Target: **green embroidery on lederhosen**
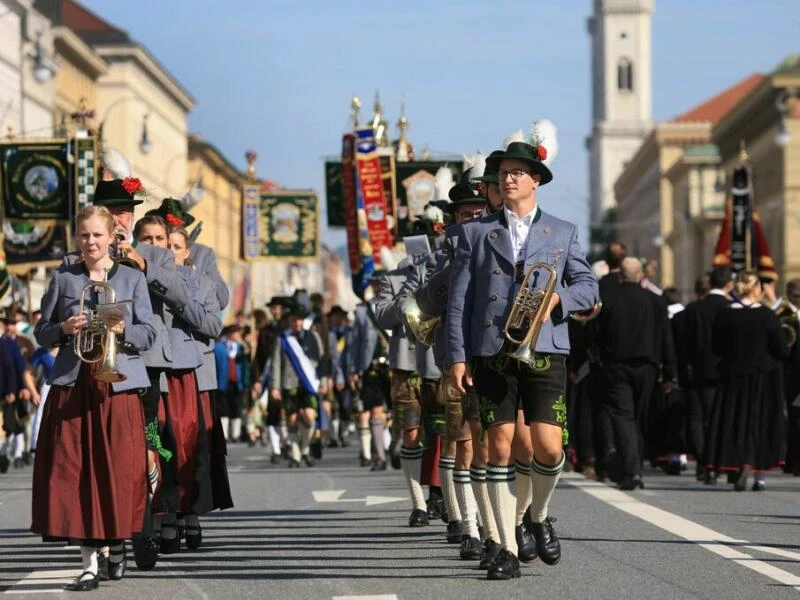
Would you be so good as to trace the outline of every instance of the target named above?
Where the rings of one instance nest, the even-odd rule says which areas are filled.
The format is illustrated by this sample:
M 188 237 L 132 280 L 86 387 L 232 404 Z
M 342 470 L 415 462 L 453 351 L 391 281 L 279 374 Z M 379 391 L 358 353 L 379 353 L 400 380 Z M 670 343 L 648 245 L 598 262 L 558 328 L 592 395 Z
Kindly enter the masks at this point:
M 569 432 L 567 427 L 566 424 L 562 427 L 562 447 L 566 447 L 569 443 Z
M 496 418 L 495 411 L 497 407 L 495 403 L 491 402 L 486 396 L 481 395 L 479 396 L 480 402 L 480 408 L 481 422 L 489 425 L 495 422 Z
M 556 422 L 563 426 L 566 426 L 567 409 L 563 394 L 560 394 L 555 403 L 551 407 L 555 414 L 555 418 Z
M 549 356 L 535 356 L 534 359 L 533 369 L 539 371 L 545 371 L 550 369 L 551 364 Z
M 172 457 L 174 453 L 163 447 L 161 439 L 158 430 L 158 423 L 156 419 L 147 424 L 145 428 L 145 438 L 153 447 L 164 460 L 168 462 Z

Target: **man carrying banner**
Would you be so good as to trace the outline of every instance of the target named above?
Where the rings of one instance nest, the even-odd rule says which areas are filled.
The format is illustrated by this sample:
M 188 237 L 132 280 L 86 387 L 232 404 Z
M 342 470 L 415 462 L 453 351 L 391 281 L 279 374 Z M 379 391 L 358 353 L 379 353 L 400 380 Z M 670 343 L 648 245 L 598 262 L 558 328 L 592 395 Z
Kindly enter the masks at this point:
M 281 334 L 273 354 L 270 381 L 270 398 L 283 404 L 289 429 L 291 450 L 290 467 L 299 467 L 301 458 L 309 468 L 315 464 L 309 453 L 311 442 L 313 438 L 320 395 L 326 393 L 325 383 L 321 383 L 320 373 L 321 361 L 323 354 L 323 345 L 318 333 L 312 329 L 307 331 L 303 327 L 303 321 L 310 314 L 304 307 L 295 304 L 289 316 L 289 328 Z

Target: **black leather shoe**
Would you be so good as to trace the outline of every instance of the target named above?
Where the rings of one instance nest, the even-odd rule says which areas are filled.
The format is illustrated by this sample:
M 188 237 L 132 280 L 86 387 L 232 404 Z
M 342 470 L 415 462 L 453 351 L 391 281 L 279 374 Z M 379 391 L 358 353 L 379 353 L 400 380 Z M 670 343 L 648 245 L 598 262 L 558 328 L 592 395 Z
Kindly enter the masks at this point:
M 525 563 L 530 563 L 538 558 L 536 547 L 536 541 L 531 531 L 527 509 L 522 524 L 515 527 L 515 536 L 518 548 L 518 556 L 519 560 Z
M 10 463 L 8 457 L 3 455 L 4 456 L 0 456 L 0 473 L 6 473 L 8 470 Z
M 99 585 L 99 579 L 98 575 L 85 571 L 72 582 L 63 586 L 63 590 L 68 591 L 89 591 L 97 589 Z
M 123 542 L 121 553 L 115 553 L 112 549 L 108 562 L 108 569 L 109 579 L 115 581 L 121 580 L 124 576 L 127 569 L 127 561 L 125 545 Z M 112 560 L 112 556 L 115 560 Z
M 375 459 L 372 464 L 370 471 L 381 471 L 386 470 L 387 466 L 387 461 L 379 459 Z
M 679 476 L 682 471 L 682 467 L 681 463 L 676 461 L 672 461 L 667 463 L 664 468 L 665 473 L 669 475 L 674 475 Z
M 173 525 L 162 526 L 162 535 L 160 543 L 160 554 L 172 554 L 180 552 L 181 538 L 177 536 L 177 528 Z M 172 528 L 175 532 L 175 538 L 168 538 L 164 537 L 164 532 Z
M 478 538 L 467 537 L 462 540 L 460 548 L 460 558 L 463 560 L 480 560 L 483 556 L 483 546 L 481 542 Z
M 505 549 L 502 549 L 499 553 L 496 558 L 488 568 L 487 579 L 492 580 L 505 580 L 520 577 L 520 564 L 518 558 Z
M 419 509 L 413 509 L 410 515 L 409 520 L 409 527 L 418 527 L 425 526 L 429 525 L 429 520 L 427 512 L 423 510 Z
M 154 568 L 157 562 L 159 547 L 155 540 L 152 537 L 140 534 L 136 534 L 132 539 L 132 544 L 135 563 L 138 569 L 146 571 Z
M 717 473 L 712 470 L 706 470 L 704 477 L 704 481 L 705 485 L 717 485 Z
M 491 539 L 487 539 L 484 543 L 483 557 L 479 564 L 479 568 L 485 570 L 489 568 L 491 564 L 495 561 L 502 548 L 500 544 Z
M 429 519 L 438 519 L 443 517 L 446 513 L 444 509 L 443 503 L 443 499 L 441 497 L 433 496 L 428 498 L 427 505 L 427 511 Z M 446 519 L 444 522 L 447 523 Z
M 640 477 L 636 476 L 633 477 L 629 476 L 625 476 L 618 484 L 618 490 L 629 491 L 639 489 L 644 489 L 644 484 Z
M 195 526 L 191 526 L 187 525 L 185 531 L 185 538 L 187 549 L 196 549 L 200 547 L 202 543 L 202 530 L 199 523 Z
M 753 484 L 752 488 L 752 491 L 764 491 L 766 490 L 766 486 L 765 481 L 756 480 Z
M 448 543 L 455 544 L 460 543 L 463 533 L 463 529 L 461 521 L 453 521 L 448 523 L 447 528 L 447 532 L 446 537 Z
M 13 463 L 15 469 L 22 468 L 24 465 L 23 460 L 20 456 L 19 458 L 15 458 Z
M 272 454 L 270 458 L 270 463 L 273 464 L 277 464 L 280 462 L 281 458 L 280 456 L 276 454 Z
M 560 561 L 561 555 L 561 549 L 560 544 L 552 524 L 556 519 L 548 516 L 543 523 L 530 523 L 532 533 L 535 539 L 537 554 L 545 564 L 554 565 Z
M 392 468 L 398 470 L 402 468 L 402 463 L 400 455 L 392 454 L 390 460 L 390 461 Z
M 372 464 L 370 460 L 362 456 L 360 458 L 360 466 L 363 467 L 369 466 Z
M 302 457 L 304 463 L 309 467 L 314 467 L 315 463 L 314 459 L 312 459 L 310 455 L 306 455 Z
M 290 468 L 296 468 L 300 466 L 300 462 L 290 458 L 288 466 Z

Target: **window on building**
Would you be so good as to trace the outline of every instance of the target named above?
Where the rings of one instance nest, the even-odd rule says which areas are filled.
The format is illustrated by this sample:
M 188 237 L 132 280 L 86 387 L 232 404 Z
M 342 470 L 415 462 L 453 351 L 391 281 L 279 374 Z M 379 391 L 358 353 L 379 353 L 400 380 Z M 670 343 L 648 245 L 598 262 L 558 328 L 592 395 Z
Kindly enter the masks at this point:
M 631 60 L 623 56 L 618 63 L 618 90 L 631 92 L 633 89 L 633 64 Z

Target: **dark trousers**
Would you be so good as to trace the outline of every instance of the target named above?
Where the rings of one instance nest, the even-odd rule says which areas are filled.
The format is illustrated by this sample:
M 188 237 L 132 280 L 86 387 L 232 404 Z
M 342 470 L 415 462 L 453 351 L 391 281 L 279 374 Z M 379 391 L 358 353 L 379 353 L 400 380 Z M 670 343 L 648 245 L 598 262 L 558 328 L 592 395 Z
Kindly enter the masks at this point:
M 568 423 L 570 441 L 569 446 L 574 448 L 578 462 L 592 464 L 595 460 L 595 446 L 594 419 L 591 390 L 591 377 L 587 376 L 578 383 L 568 381 L 567 388 Z
M 614 432 L 606 400 L 607 388 L 606 374 L 602 366 L 598 364 L 592 364 L 586 380 L 586 390 L 592 412 L 595 456 L 598 463 L 602 463 L 612 454 L 616 452 L 616 445 L 614 437 Z
M 620 457 L 623 477 L 641 475 L 642 457 L 644 453 L 645 441 L 643 435 L 644 428 L 648 422 L 648 411 L 657 376 L 657 367 L 650 362 L 613 363 L 606 366 L 606 407 L 613 428 L 617 451 Z
M 705 447 L 705 439 L 716 390 L 716 384 L 691 384 L 686 391 L 686 408 L 687 428 L 689 439 L 689 450 L 699 462 L 703 458 Z

